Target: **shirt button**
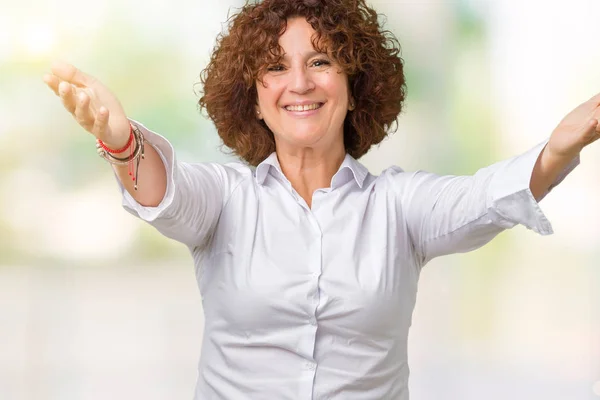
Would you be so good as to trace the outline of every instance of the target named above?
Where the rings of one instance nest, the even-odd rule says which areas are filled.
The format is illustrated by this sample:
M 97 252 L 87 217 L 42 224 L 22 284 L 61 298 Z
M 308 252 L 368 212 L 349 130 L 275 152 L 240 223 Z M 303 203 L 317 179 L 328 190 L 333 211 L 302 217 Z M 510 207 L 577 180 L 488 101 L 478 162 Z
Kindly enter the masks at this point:
M 314 318 L 310 318 L 309 321 L 311 325 L 316 325 L 316 319 Z
M 317 272 L 315 272 L 311 274 L 314 279 L 315 277 L 315 279 L 319 277 L 319 273 Z
M 311 371 L 315 370 L 316 365 L 314 363 L 308 362 L 305 365 L 305 366 L 307 370 L 311 370 Z

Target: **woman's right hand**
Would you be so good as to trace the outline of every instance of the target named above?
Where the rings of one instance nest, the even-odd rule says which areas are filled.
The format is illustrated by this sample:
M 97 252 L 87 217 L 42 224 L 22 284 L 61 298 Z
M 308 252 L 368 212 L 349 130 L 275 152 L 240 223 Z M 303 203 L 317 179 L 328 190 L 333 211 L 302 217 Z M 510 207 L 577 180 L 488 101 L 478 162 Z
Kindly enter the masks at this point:
M 118 149 L 122 148 L 128 141 L 130 133 L 130 123 L 121 104 L 108 88 L 96 79 L 84 73 L 72 65 L 60 62 L 52 63 L 51 73 L 44 75 L 44 81 L 53 92 L 61 98 L 63 105 L 83 128 L 105 143 L 109 148 Z

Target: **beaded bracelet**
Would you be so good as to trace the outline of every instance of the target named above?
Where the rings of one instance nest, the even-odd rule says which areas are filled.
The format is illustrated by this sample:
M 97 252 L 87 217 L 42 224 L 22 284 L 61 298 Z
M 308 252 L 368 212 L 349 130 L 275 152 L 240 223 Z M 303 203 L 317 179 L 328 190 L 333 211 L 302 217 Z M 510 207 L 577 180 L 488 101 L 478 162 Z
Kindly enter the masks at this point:
M 125 151 L 129 148 L 131 144 L 134 139 L 134 133 L 132 124 L 130 122 L 130 133 L 129 138 L 127 142 L 122 148 L 118 149 L 112 149 L 108 147 L 99 139 L 97 139 L 97 143 L 107 152 L 112 154 L 113 153 L 121 153 Z
M 116 165 L 128 165 L 128 172 L 134 182 L 134 190 L 138 191 L 139 173 L 139 166 L 140 160 L 145 158 L 144 149 L 145 138 L 140 130 L 137 126 L 130 124 L 130 130 L 131 134 L 127 145 L 122 149 L 116 150 L 108 148 L 101 140 L 97 140 L 96 146 L 99 156 L 111 164 Z M 117 157 L 112 153 L 119 153 L 124 151 L 131 146 L 132 141 L 135 141 L 135 147 L 130 152 L 129 156 L 123 158 Z M 134 161 L 135 163 L 135 170 L 134 167 Z

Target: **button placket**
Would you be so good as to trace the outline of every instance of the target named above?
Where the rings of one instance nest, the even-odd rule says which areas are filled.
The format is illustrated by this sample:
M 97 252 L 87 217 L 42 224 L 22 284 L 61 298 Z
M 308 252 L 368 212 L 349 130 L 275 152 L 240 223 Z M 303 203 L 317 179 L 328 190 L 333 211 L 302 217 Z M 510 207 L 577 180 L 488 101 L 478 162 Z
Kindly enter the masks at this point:
M 307 277 L 310 281 L 309 288 L 309 292 L 306 293 L 307 298 L 308 314 L 306 320 L 306 322 L 316 329 L 317 325 L 317 321 L 316 314 L 320 299 L 319 290 L 319 278 L 321 274 L 322 250 L 322 234 L 321 229 L 313 211 L 308 211 L 306 215 L 312 227 L 313 237 L 313 244 L 311 247 L 311 254 L 309 255 L 307 269 Z
M 319 279 L 322 269 L 322 232 L 314 214 L 311 213 L 310 218 L 315 230 L 315 250 L 311 264 L 309 267 L 312 271 L 310 275 L 313 281 L 314 292 L 311 297 L 315 306 L 315 307 L 312 311 L 311 317 L 309 321 L 312 325 L 316 325 L 316 308 L 319 302 Z

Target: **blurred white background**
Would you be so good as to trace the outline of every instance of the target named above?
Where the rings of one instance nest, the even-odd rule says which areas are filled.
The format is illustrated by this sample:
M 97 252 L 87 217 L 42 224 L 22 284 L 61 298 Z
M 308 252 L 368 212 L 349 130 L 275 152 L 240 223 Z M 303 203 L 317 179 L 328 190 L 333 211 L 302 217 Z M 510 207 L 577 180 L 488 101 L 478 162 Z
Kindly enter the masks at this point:
M 69 61 L 105 82 L 118 95 L 130 116 L 171 139 L 181 159 L 192 161 L 225 161 L 214 126 L 197 111 L 195 86 L 231 8 L 241 5 L 240 0 L 146 2 L 138 0 L 74 1 L 0 1 L 0 400 L 76 399 L 179 399 L 192 397 L 202 336 L 202 311 L 191 259 L 183 246 L 167 240 L 123 211 L 110 168 L 96 156 L 92 137 L 80 129 L 41 80 L 54 58 Z M 600 400 L 600 142 L 583 152 L 581 165 L 541 203 L 556 234 L 545 238 L 519 227 L 500 235 L 494 242 L 476 252 L 436 259 L 423 270 L 409 344 L 411 399 Z M 490 163 L 524 151 L 545 139 L 567 112 L 600 90 L 600 1 L 574 0 L 567 2 L 525 2 L 513 0 L 379 1 L 370 3 L 387 17 L 387 26 L 402 44 L 408 82 L 408 100 L 396 133 L 362 159 L 374 174 L 395 163 L 407 170 L 424 169 L 445 174 L 469 174 Z

